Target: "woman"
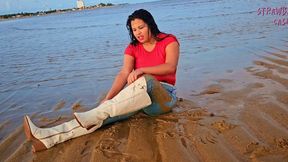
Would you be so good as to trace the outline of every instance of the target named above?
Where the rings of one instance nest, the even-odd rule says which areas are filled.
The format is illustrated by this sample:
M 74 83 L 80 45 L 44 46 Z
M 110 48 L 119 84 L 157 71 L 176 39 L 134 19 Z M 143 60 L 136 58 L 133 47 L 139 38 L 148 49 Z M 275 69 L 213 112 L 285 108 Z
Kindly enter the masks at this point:
M 163 114 L 171 111 L 176 102 L 175 86 L 176 78 L 176 73 L 179 55 L 179 44 L 175 36 L 160 32 L 156 24 L 152 15 L 147 11 L 143 9 L 139 9 L 132 13 L 128 18 L 126 25 L 130 35 L 131 41 L 125 51 L 123 65 L 122 69 L 115 78 L 111 88 L 108 93 L 99 106 L 89 111 L 78 113 L 74 113 L 75 119 L 57 126 L 50 128 L 40 128 L 34 125 L 28 116 L 24 116 L 24 128 L 27 139 L 32 141 L 32 147 L 34 152 L 50 148 L 56 144 L 90 133 L 102 126 L 113 122 L 125 119 L 141 110 L 145 113 L 152 116 Z

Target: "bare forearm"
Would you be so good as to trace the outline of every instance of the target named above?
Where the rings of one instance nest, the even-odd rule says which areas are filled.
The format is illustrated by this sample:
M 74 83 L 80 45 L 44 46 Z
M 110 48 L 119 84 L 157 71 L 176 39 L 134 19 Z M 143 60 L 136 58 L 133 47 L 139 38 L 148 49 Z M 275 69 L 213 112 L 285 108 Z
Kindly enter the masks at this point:
M 120 72 L 115 78 L 111 88 L 107 94 L 105 98 L 107 100 L 111 99 L 112 98 L 118 94 L 123 88 L 126 85 L 127 81 L 128 74 L 124 73 L 122 73 Z
M 157 66 L 148 67 L 140 68 L 141 71 L 146 74 L 161 75 L 165 75 L 173 73 L 176 71 L 176 66 L 172 65 L 168 63 L 164 63 L 166 64 L 157 65 Z

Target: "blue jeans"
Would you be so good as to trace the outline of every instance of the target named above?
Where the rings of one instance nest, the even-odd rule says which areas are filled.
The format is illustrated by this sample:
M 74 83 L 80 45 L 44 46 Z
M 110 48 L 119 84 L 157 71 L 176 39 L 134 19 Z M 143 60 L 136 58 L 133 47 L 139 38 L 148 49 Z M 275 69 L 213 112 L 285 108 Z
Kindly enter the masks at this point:
M 152 104 L 146 107 L 141 110 L 140 111 L 142 111 L 146 114 L 150 116 L 155 116 L 163 114 L 170 112 L 175 105 L 176 105 L 177 99 L 176 94 L 176 90 L 175 86 L 162 82 L 157 81 L 153 76 L 149 75 L 144 75 L 144 76 L 146 80 L 147 88 L 147 92 L 149 95 L 152 102 Z M 110 117 L 105 120 L 104 119 L 103 125 L 105 125 L 119 121 L 127 119 L 131 116 L 139 112 L 139 111 L 134 112 L 124 115 L 122 115 L 114 117 Z

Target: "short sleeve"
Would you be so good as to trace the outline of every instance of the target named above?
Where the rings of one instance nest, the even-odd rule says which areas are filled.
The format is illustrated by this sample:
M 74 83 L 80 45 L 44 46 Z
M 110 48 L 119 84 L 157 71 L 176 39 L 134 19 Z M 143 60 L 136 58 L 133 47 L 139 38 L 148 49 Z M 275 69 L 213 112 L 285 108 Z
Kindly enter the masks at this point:
M 177 39 L 174 35 L 170 34 L 169 35 L 169 36 L 164 39 L 166 46 L 171 43 L 174 42 L 176 42 L 180 45 Z
M 133 45 L 129 44 L 126 48 L 124 52 L 124 54 L 131 55 L 129 56 L 135 57 L 135 56 L 134 52 L 135 54 Z

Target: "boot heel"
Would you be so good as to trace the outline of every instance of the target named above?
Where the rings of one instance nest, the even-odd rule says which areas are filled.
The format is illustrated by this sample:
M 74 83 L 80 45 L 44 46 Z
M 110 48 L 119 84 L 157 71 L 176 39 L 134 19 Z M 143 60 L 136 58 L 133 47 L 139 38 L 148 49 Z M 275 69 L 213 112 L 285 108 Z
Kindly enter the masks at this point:
M 25 115 L 23 123 L 24 132 L 28 141 L 31 141 L 32 137 L 32 135 L 29 124 L 27 117 Z
M 25 134 L 27 139 L 27 140 L 32 142 L 32 151 L 34 152 L 43 151 L 41 150 L 46 150 L 47 148 L 40 140 L 34 137 L 31 131 L 29 122 L 28 117 L 29 116 L 25 116 L 24 119 L 23 125 Z

